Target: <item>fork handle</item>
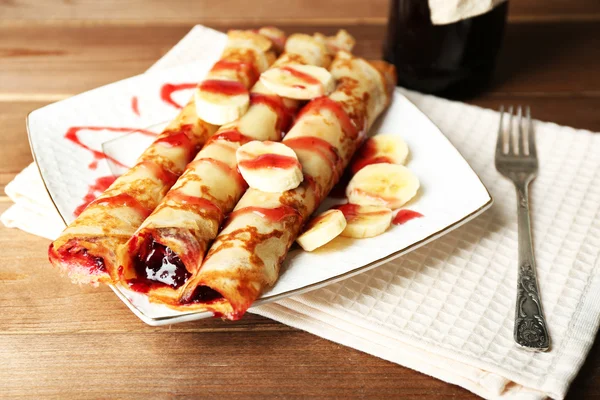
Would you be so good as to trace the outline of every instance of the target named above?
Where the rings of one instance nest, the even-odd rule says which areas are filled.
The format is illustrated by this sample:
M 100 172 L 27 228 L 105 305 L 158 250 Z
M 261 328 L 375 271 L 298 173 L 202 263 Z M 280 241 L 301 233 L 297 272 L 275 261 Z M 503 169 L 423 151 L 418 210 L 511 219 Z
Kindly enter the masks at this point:
M 549 337 L 540 299 L 536 273 L 535 260 L 533 250 L 530 222 L 529 199 L 528 187 L 531 180 L 526 180 L 516 184 L 518 207 L 518 243 L 519 263 L 517 297 L 514 330 L 514 339 L 520 345 L 528 349 L 546 351 L 549 347 Z

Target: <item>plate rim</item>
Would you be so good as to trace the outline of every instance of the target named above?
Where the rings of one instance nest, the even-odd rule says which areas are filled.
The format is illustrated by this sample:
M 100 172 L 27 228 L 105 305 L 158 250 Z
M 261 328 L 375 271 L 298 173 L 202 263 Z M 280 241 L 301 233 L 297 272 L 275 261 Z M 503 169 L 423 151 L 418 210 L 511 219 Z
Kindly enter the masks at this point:
M 289 297 L 306 293 L 349 278 L 377 267 L 419 248 L 456 229 L 479 216 L 493 205 L 494 199 L 481 178 L 467 161 L 462 154 L 435 123 L 396 86 L 394 94 L 401 96 L 431 123 L 458 154 L 471 171 L 487 194 L 488 200 L 478 208 L 454 222 L 420 240 L 413 243 L 388 255 L 346 272 L 314 283 L 256 300 L 250 308 L 280 300 Z M 122 302 L 139 318 L 145 323 L 151 326 L 157 326 L 203 319 L 211 316 L 212 312 L 196 310 L 177 315 L 158 317 L 150 317 L 132 303 L 123 292 L 119 290 L 118 285 L 110 284 L 108 285 Z M 39 164 L 34 148 L 29 125 L 29 121 L 31 114 L 46 106 L 28 112 L 26 119 L 26 128 L 29 145 L 33 158 L 45 189 L 56 211 L 66 227 L 68 225 L 51 194 Z

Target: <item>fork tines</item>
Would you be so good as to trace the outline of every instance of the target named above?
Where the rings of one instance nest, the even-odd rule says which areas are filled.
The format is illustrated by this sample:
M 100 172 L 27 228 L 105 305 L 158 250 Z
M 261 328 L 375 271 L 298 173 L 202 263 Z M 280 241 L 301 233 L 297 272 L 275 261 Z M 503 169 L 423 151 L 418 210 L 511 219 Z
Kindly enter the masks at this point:
M 509 115 L 507 130 L 505 129 L 504 118 L 504 106 L 500 106 L 500 111 L 501 115 L 496 150 L 496 157 L 501 156 L 519 156 L 527 158 L 529 156 L 536 157 L 535 136 L 531 127 L 531 117 L 529 105 L 525 107 L 525 121 L 523 121 L 523 108 L 518 105 L 516 116 L 516 120 L 517 129 L 514 129 L 514 119 L 513 106 L 509 106 L 507 111 Z M 525 127 L 525 133 L 523 132 Z

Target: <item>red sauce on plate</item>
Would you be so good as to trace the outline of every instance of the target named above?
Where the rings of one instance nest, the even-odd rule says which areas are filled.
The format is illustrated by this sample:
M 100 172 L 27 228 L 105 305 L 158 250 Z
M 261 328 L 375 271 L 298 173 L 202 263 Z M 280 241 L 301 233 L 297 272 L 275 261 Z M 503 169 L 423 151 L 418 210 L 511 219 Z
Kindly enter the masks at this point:
M 77 134 L 82 130 L 97 131 L 123 132 L 128 133 L 138 132 L 145 135 L 154 136 L 156 135 L 156 133 L 146 130 L 134 128 L 120 127 L 83 126 L 75 126 L 68 129 L 65 135 L 65 138 L 80 147 L 92 153 L 95 160 L 89 164 L 89 168 L 93 169 L 97 168 L 98 161 L 104 159 L 109 160 L 117 165 L 127 168 L 127 166 L 115 159 L 98 150 L 93 149 L 81 141 Z
M 250 169 L 258 169 L 267 168 L 288 169 L 296 167 L 301 168 L 300 164 L 297 159 L 293 157 L 276 154 L 263 154 L 251 159 L 241 161 L 238 165 L 245 168 Z
M 392 223 L 396 225 L 400 225 L 405 223 L 410 220 L 423 217 L 421 213 L 407 209 L 401 209 L 403 210 L 399 210 L 392 220 Z
M 131 106 L 133 113 L 137 115 L 138 116 L 140 116 L 138 101 L 138 97 L 137 96 L 133 96 L 131 99 Z
M 97 178 L 93 184 L 88 187 L 88 192 L 83 198 L 83 203 L 76 208 L 74 212 L 74 216 L 79 216 L 92 201 L 93 201 L 109 187 L 117 178 L 114 176 L 105 176 Z
M 206 80 L 200 83 L 199 88 L 202 91 L 213 93 L 217 93 L 229 96 L 242 95 L 248 93 L 246 86 L 239 82 L 235 81 L 223 80 L 212 79 L 210 80 Z
M 197 83 L 187 83 L 175 84 L 165 83 L 161 88 L 160 94 L 161 100 L 170 105 L 178 109 L 182 109 L 183 106 L 175 102 L 172 97 L 173 93 L 183 90 L 191 89 L 197 87 Z

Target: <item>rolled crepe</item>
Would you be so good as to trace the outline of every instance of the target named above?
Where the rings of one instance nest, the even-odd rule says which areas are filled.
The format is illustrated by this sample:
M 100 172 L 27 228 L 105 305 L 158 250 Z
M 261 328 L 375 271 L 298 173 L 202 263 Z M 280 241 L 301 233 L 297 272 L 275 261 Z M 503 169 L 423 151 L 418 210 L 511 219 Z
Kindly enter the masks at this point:
M 190 101 L 140 157 L 132 168 L 120 177 L 76 218 L 49 247 L 49 258 L 52 264 L 67 274 L 73 282 L 94 284 L 114 282 L 118 278 L 119 250 L 157 205 L 207 140 L 218 128 L 197 117 L 193 96 Z M 252 31 L 231 31 L 228 35 L 228 42 L 220 60 L 214 66 L 207 77 L 212 80 L 219 79 L 235 80 L 248 87 L 254 84 L 260 75 L 255 71 L 265 69 L 261 63 L 266 59 L 275 59 L 271 48 L 264 44 L 272 42 L 264 36 Z
M 335 92 L 328 96 L 313 100 L 303 108 L 294 125 L 282 142 L 296 152 L 303 169 L 304 181 L 298 188 L 282 193 L 268 193 L 250 188 L 243 196 L 227 220 L 224 227 L 210 248 L 198 274 L 185 285 L 180 302 L 180 309 L 206 309 L 232 320 L 239 319 L 265 289 L 274 284 L 278 277 L 280 267 L 291 245 L 299 233 L 304 223 L 330 191 L 375 120 L 389 104 L 395 84 L 395 72 L 392 65 L 382 62 L 368 62 L 341 51 L 332 64 L 331 71 L 338 83 Z
M 230 213 L 247 187 L 236 165 L 236 151 L 239 146 L 251 140 L 281 141 L 283 131 L 287 131 L 298 105 L 297 101 L 281 98 L 270 91 L 259 81 L 252 89 L 251 105 L 247 113 L 238 121 L 220 128 L 200 152 L 158 206 L 128 242 L 123 253 L 122 281 L 132 289 L 146 293 L 152 301 L 175 302 L 181 295 L 181 291 L 186 281 L 196 275 L 209 245 L 217 235 L 225 216 Z M 289 37 L 285 46 L 285 52 L 272 66 L 276 67 L 292 64 L 306 64 L 327 67 L 331 64 L 333 44 L 340 48 L 352 42 L 343 30 L 333 38 L 296 34 Z

